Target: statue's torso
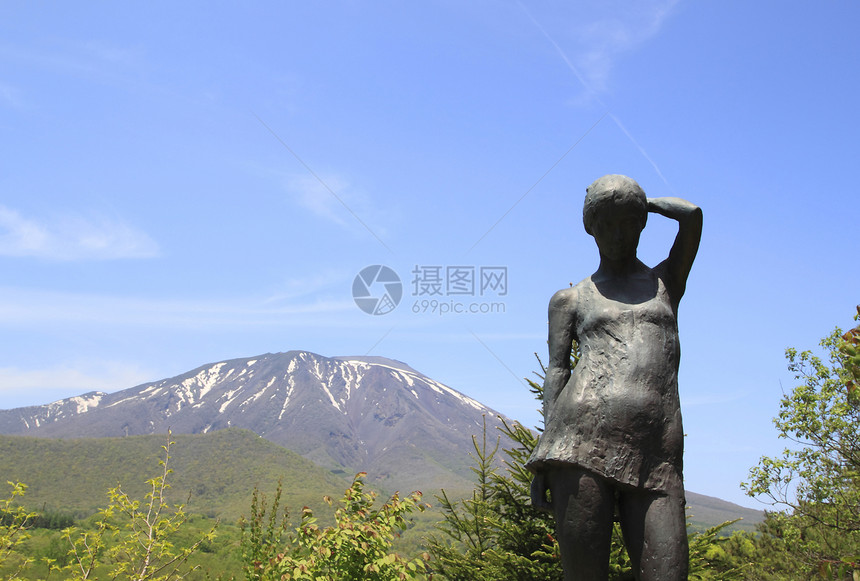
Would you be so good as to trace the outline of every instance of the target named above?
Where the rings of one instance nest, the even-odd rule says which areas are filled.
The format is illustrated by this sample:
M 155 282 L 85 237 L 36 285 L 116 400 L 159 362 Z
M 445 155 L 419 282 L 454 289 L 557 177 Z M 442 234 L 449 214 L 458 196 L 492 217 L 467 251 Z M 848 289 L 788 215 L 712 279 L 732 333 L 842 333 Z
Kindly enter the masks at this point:
M 574 334 L 580 346 L 581 356 L 570 377 L 547 409 L 545 430 L 529 463 L 534 466 L 547 463 L 571 463 L 590 470 L 618 483 L 658 490 L 680 486 L 683 440 L 677 382 L 677 376 L 680 353 L 675 312 L 663 281 L 652 270 L 652 291 L 634 300 L 624 296 L 625 301 L 608 298 L 589 277 L 572 289 L 573 300 L 568 308 L 573 309 Z

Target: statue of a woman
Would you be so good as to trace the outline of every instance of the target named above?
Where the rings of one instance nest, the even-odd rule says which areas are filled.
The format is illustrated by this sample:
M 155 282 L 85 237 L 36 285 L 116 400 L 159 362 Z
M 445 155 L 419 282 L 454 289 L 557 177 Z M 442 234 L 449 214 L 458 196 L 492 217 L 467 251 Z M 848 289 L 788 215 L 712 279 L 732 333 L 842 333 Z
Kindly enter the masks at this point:
M 532 504 L 554 513 L 566 581 L 607 580 L 612 524 L 617 513 L 637 580 L 671 581 L 687 579 L 688 555 L 682 470 L 683 436 L 677 381 L 680 351 L 676 313 L 699 245 L 703 215 L 699 207 L 679 198 L 647 198 L 639 184 L 623 175 L 607 175 L 588 186 L 583 213 L 585 230 L 594 237 L 601 259 L 596 272 L 573 287 L 558 291 L 549 303 L 549 358 L 544 387 L 545 429 L 527 465 L 535 475 L 532 487 Z M 637 246 L 650 211 L 678 221 L 679 231 L 667 259 L 652 269 L 637 259 Z M 572 371 L 570 361 L 573 341 L 579 344 L 581 356 Z

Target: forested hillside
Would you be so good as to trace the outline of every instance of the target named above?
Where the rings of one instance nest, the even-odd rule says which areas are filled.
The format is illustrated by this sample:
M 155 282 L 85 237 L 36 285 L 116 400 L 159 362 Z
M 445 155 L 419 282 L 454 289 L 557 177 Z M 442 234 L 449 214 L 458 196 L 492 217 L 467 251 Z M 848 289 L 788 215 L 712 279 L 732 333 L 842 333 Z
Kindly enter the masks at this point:
M 268 441 L 247 430 L 228 429 L 208 434 L 171 436 L 175 443 L 171 448 L 172 488 L 170 495 L 172 502 L 187 503 L 187 511 L 232 522 L 248 512 L 254 487 L 267 491 L 274 490 L 282 480 L 284 505 L 297 510 L 306 505 L 322 508 L 322 494 L 338 495 L 348 486 L 351 479 L 339 477 L 292 452 Z M 20 481 L 29 485 L 25 499 L 28 506 L 69 512 L 77 516 L 88 516 L 107 503 L 107 490 L 120 484 L 130 495 L 141 496 L 147 491 L 146 480 L 158 471 L 167 437 L 163 434 L 122 438 L 93 438 L 64 440 L 14 436 L 0 436 L 0 463 L 3 481 Z

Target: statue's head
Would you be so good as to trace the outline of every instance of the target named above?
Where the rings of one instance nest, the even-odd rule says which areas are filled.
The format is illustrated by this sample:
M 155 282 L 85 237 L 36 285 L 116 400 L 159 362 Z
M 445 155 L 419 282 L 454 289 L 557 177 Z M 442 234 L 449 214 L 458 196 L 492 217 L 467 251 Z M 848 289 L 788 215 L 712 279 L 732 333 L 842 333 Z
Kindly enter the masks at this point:
M 633 213 L 641 218 L 640 232 L 644 228 L 647 221 L 647 199 L 645 193 L 636 181 L 623 175 L 610 174 L 597 179 L 587 188 L 583 211 L 583 221 L 587 233 L 593 235 L 593 226 L 596 220 L 606 213 Z
M 635 257 L 640 234 L 647 222 L 648 208 L 647 198 L 643 190 L 634 180 L 622 175 L 606 175 L 595 181 L 587 188 L 583 212 L 583 220 L 586 231 L 595 238 L 602 255 L 614 259 L 620 259 L 628 257 Z

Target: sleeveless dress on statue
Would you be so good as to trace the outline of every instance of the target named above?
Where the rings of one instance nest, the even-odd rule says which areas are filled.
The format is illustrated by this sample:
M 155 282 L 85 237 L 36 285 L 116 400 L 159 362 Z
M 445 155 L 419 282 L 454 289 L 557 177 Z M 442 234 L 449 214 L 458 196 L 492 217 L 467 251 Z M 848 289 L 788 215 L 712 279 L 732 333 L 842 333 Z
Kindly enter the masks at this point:
M 573 288 L 574 337 L 579 343 L 581 357 L 565 386 L 558 392 L 554 402 L 545 401 L 545 429 L 526 465 L 535 474 L 555 465 L 573 465 L 600 475 L 616 484 L 683 495 L 682 471 L 683 437 L 677 378 L 680 355 L 676 315 L 658 268 L 650 272 L 656 281 L 654 295 L 640 303 L 630 304 L 613 300 L 603 295 L 589 276 Z

